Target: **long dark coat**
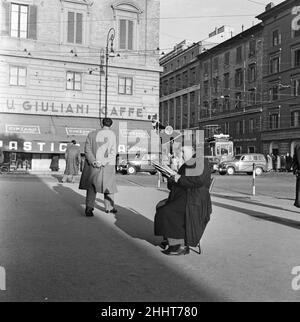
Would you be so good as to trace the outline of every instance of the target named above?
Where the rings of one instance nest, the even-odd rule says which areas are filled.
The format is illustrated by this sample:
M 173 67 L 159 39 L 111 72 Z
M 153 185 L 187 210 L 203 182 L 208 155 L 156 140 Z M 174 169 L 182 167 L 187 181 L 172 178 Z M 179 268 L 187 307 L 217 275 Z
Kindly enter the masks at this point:
M 290 156 L 286 156 L 286 170 L 289 171 L 291 170 L 293 162 L 293 158 Z
M 293 161 L 292 168 L 293 166 L 293 171 L 296 176 L 296 196 L 294 205 L 299 208 L 300 208 L 300 145 L 297 145 L 294 152 Z
M 116 138 L 113 132 L 108 129 L 103 129 L 90 132 L 86 140 L 85 149 L 85 162 L 80 182 L 79 189 L 87 190 L 94 186 L 96 192 L 103 193 L 117 193 L 115 164 L 116 160 Z M 100 168 L 94 168 L 91 163 L 98 161 L 105 163 L 105 165 Z
M 80 153 L 80 148 L 77 146 L 73 144 L 67 148 L 65 155 L 66 162 L 66 166 L 64 174 L 67 175 L 78 175 L 79 167 L 81 158 Z
M 155 216 L 154 227 L 155 235 L 162 236 L 166 238 L 185 239 L 186 245 L 193 247 L 196 247 L 200 241 L 204 232 L 212 211 L 212 207 L 209 189 L 211 178 L 211 173 L 207 159 L 205 159 L 204 169 L 202 173 L 198 173 L 191 176 L 186 172 L 191 169 L 195 169 L 196 159 L 192 159 L 181 167 L 178 172 L 181 176 L 178 182 L 168 180 L 168 186 L 170 190 L 169 198 L 164 206 L 158 208 Z

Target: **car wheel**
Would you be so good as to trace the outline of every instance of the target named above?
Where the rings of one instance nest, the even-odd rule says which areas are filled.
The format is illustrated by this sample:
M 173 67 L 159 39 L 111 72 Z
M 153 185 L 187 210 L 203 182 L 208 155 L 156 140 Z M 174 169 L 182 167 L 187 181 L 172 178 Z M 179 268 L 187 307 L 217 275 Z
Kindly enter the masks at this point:
M 229 175 L 233 175 L 235 173 L 235 169 L 232 167 L 228 167 L 227 170 L 227 174 Z
M 155 171 L 150 172 L 151 175 L 156 175 L 157 172 Z
M 255 169 L 255 173 L 258 177 L 259 176 L 263 174 L 263 169 L 259 167 Z
M 135 167 L 133 166 L 129 166 L 127 170 L 127 172 L 129 175 L 133 175 L 137 173 L 135 172 L 137 172 Z
M 221 175 L 225 175 L 226 173 L 227 172 L 219 171 L 220 176 Z

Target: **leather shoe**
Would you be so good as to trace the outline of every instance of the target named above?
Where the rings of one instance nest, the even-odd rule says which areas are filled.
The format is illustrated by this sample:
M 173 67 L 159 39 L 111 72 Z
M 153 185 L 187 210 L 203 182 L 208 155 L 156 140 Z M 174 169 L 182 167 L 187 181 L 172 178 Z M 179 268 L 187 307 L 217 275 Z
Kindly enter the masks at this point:
M 186 255 L 190 253 L 190 250 L 188 246 L 175 245 L 173 246 L 169 246 L 169 248 L 167 250 L 163 251 L 164 254 L 169 255 L 179 256 L 182 255 Z
M 163 240 L 160 244 L 159 246 L 163 249 L 166 250 L 169 245 L 169 244 L 167 240 Z
M 117 211 L 114 207 L 112 210 L 106 210 L 106 212 L 107 214 L 112 213 L 114 214 L 118 212 Z
M 91 208 L 86 208 L 85 213 L 86 217 L 93 217 L 94 216 L 93 211 L 95 209 Z

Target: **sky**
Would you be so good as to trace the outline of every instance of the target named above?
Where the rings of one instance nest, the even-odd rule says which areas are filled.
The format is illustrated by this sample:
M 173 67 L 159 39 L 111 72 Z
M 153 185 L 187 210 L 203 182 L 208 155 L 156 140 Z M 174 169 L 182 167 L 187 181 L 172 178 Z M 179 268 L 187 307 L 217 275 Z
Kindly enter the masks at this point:
M 266 6 L 271 0 L 185 0 L 160 0 L 161 5 L 160 12 L 161 17 L 160 24 L 160 49 L 165 52 L 171 51 L 174 45 L 186 39 L 192 42 L 196 42 L 208 38 L 208 34 L 213 31 L 216 27 L 220 27 L 226 25 L 233 27 L 235 34 L 242 32 L 242 25 L 244 25 L 244 29 L 248 29 L 254 24 L 260 22 L 254 17 L 263 12 Z M 276 5 L 284 1 L 282 0 L 273 0 L 272 2 Z

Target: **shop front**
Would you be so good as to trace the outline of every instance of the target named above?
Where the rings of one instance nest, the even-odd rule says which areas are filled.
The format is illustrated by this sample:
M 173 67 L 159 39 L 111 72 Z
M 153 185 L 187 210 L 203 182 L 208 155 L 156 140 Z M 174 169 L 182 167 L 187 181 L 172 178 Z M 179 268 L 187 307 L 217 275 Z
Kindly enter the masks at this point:
M 99 128 L 100 123 L 98 118 L 80 117 L 69 117 L 33 115 L 1 113 L 0 126 L 0 146 L 4 153 L 4 163 L 9 165 L 10 170 L 35 171 L 50 171 L 51 162 L 54 158 L 58 159 L 58 168 L 62 171 L 65 167 L 65 161 L 64 157 L 66 149 L 72 140 L 76 140 L 78 147 L 79 145 L 84 158 L 84 147 L 87 135 L 91 131 Z M 113 130 L 116 134 L 119 153 L 131 153 L 135 151 L 145 152 L 158 145 L 151 139 L 152 133 L 152 126 L 151 122 L 130 120 L 122 120 L 114 119 Z

